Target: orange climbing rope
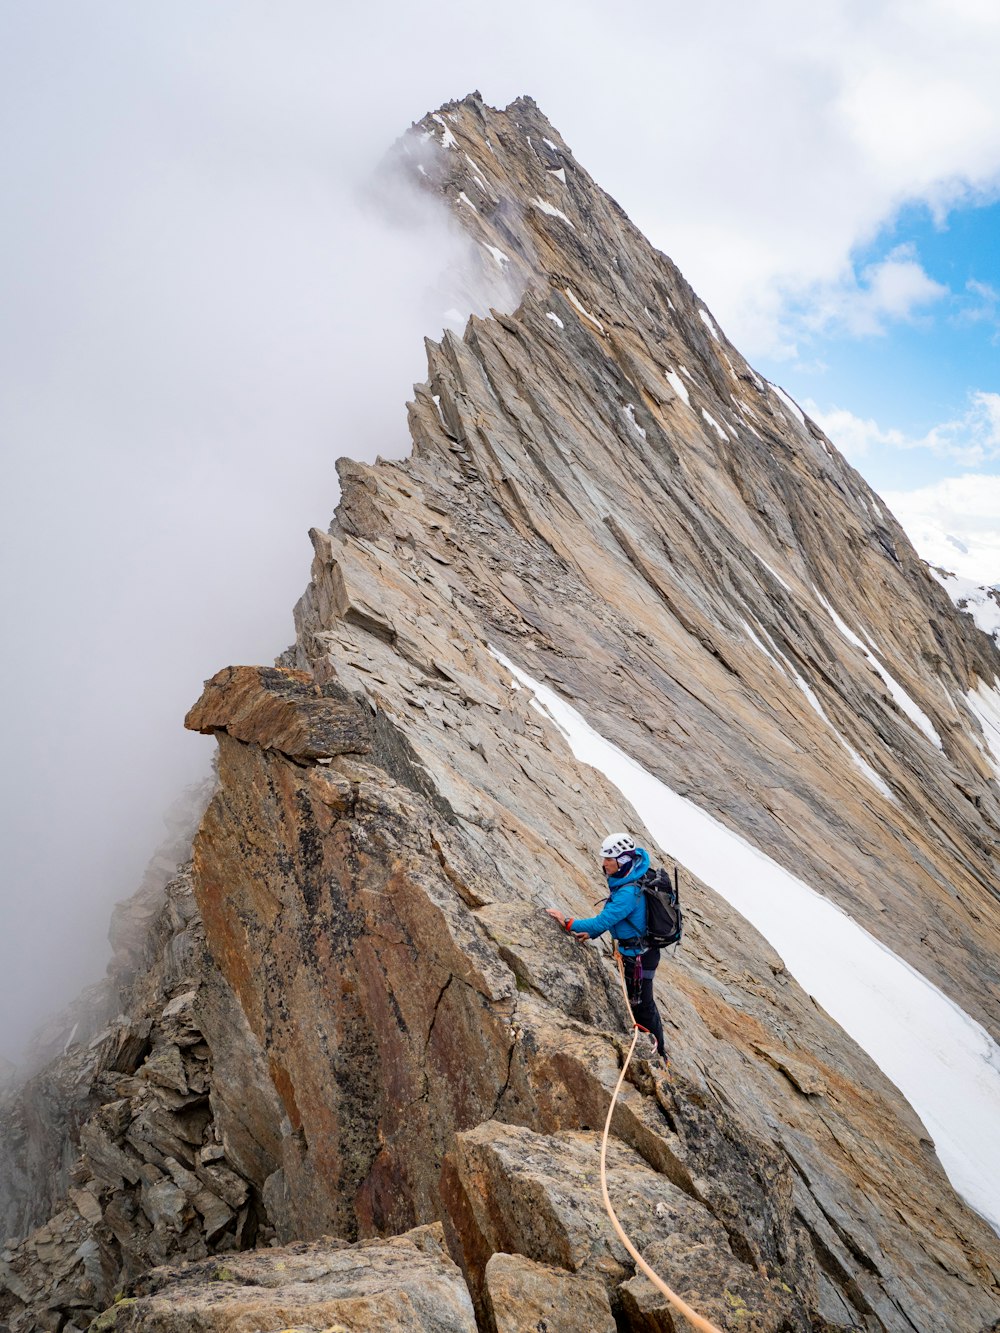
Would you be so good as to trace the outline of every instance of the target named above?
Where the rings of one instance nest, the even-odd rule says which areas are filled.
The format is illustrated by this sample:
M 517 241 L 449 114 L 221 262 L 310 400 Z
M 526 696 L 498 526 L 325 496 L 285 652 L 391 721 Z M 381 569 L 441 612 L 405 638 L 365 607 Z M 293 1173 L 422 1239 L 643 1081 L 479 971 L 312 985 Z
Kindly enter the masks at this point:
M 666 1298 L 671 1305 L 700 1333 L 720 1333 L 719 1329 L 695 1311 L 661 1279 L 641 1256 L 622 1227 L 611 1203 L 607 1183 L 606 1162 L 608 1141 L 613 1114 L 640 1032 L 645 1030 L 638 1023 L 633 1023 L 633 1038 L 609 1106 L 601 1143 L 600 1166 L 601 1187 L 604 1205 L 617 1235 L 642 1272 Z M 621 955 L 616 948 L 615 956 L 624 995 L 629 1012 L 631 1012 Z

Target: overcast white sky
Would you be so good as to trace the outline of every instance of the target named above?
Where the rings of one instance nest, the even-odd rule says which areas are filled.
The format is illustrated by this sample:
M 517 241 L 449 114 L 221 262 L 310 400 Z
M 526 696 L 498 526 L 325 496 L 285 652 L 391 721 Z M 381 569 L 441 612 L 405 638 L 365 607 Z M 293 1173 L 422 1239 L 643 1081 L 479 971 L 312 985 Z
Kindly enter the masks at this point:
M 4 239 L 0 259 L 0 430 L 5 456 L 3 506 L 6 877 L 0 952 L 0 1051 L 12 1056 L 30 1021 L 100 971 L 109 905 L 136 885 L 172 795 L 206 765 L 210 742 L 182 733 L 181 720 L 204 678 L 231 661 L 268 661 L 292 639 L 291 606 L 308 578 L 308 526 L 327 524 L 336 501 L 334 458 L 399 453 L 407 447 L 403 401 L 423 372 L 422 333 L 439 335 L 444 305 L 435 281 L 462 250 L 432 213 L 378 220 L 356 204 L 356 186 L 412 119 L 477 87 L 496 106 L 530 92 L 587 168 L 679 265 L 750 360 L 841 426 L 854 460 L 911 490 L 971 471 L 997 476 L 1000 430 L 995 370 L 999 279 L 992 222 L 1000 177 L 1000 6 L 977 0 L 839 0 L 817 7 L 791 0 L 531 4 L 334 5 L 321 1 L 127 4 L 122 0 L 6 0 L 0 7 L 0 101 Z M 960 217 L 973 218 L 958 267 L 948 244 Z M 949 351 L 927 341 L 952 331 Z

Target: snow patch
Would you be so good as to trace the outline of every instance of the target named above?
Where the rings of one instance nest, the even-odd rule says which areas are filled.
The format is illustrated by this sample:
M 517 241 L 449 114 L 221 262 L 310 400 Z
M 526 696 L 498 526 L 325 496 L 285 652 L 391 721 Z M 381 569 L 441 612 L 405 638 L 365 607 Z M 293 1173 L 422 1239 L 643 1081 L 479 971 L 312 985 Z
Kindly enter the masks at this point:
M 629 403 L 623 409 L 633 429 L 645 440 L 647 437 L 647 432 L 637 422 L 635 416 L 635 408 L 633 404 Z
M 458 196 L 459 200 L 473 211 L 478 213 L 478 210 L 472 201 L 467 196 L 464 191 L 460 191 Z
M 726 432 L 714 418 L 703 408 L 701 411 L 702 416 L 709 425 L 716 433 L 722 442 L 728 442 L 730 438 Z
M 441 405 L 441 399 L 439 395 L 432 395 L 432 399 L 436 406 L 440 422 L 445 432 L 452 439 L 452 434 L 444 415 Z
M 560 167 L 559 169 L 549 169 L 548 174 L 557 178 L 564 186 L 566 182 L 565 168 Z
M 739 399 L 733 395 L 730 395 L 730 400 L 744 424 L 756 437 L 761 438 L 760 433 L 755 427 L 751 418 L 756 419 L 751 409 Z
M 543 143 L 547 146 L 553 151 L 558 152 L 560 151 L 558 147 L 554 142 L 547 138 L 543 138 Z
M 444 120 L 439 114 L 434 113 L 431 118 L 440 125 L 443 131 L 441 141 L 442 147 L 446 149 L 457 148 L 457 140 Z
M 812 689 L 789 663 L 788 671 L 796 685 L 804 695 L 815 713 L 830 730 L 837 731 L 829 719 Z
M 760 563 L 788 592 L 792 592 L 791 586 L 768 562 L 764 560 L 758 555 L 757 557 Z
M 712 337 L 717 341 L 721 341 L 720 335 L 713 321 L 705 309 L 699 308 L 698 312 L 699 316 L 708 329 Z
M 581 303 L 569 287 L 565 287 L 564 291 L 569 300 L 576 310 L 597 327 L 603 334 L 605 332 L 603 324 L 590 312 Z
M 882 795 L 895 804 L 899 804 L 894 792 L 872 766 L 870 765 L 841 737 L 842 742 L 855 765 L 866 778 Z
M 686 405 L 690 406 L 690 395 L 687 387 L 675 370 L 666 371 L 666 378 L 676 392 L 683 400 Z
M 547 215 L 559 218 L 568 224 L 571 228 L 575 229 L 573 222 L 559 209 L 536 196 L 530 200 L 531 204 Z
M 564 323 L 558 315 L 550 311 L 546 313 L 546 317 L 557 325 L 560 329 L 564 329 L 565 327 Z
M 464 156 L 471 167 L 476 178 L 477 183 L 485 194 L 487 191 L 483 178 L 484 174 L 474 159 L 466 153 Z
M 761 652 L 779 669 L 783 669 L 782 664 L 778 660 L 759 638 L 753 629 L 746 621 L 741 619 L 740 623 L 747 635 L 757 648 Z
M 778 668 L 790 676 L 806 698 L 813 710 L 834 734 L 839 742 L 847 751 L 854 765 L 880 794 L 893 803 L 899 805 L 895 794 L 874 768 L 865 761 L 844 738 L 837 727 L 825 712 L 813 690 L 789 662 L 780 655 L 776 658 L 764 645 L 746 622 L 742 621 L 745 630 L 754 643 L 771 661 Z
M 778 385 L 768 382 L 779 398 L 798 421 L 805 427 L 805 417 L 803 412 L 790 396 L 782 389 Z
M 597 734 L 576 710 L 492 649 L 497 660 L 534 695 L 533 705 L 561 731 L 578 761 L 594 766 L 619 788 L 658 842 L 693 873 L 715 889 L 767 938 L 802 986 L 869 1054 L 909 1101 L 934 1140 L 938 1155 L 956 1191 L 1000 1231 L 1000 1049 L 987 1032 L 931 983 L 820 894 L 712 816 L 652 776 L 632 758 Z
M 480 242 L 483 246 L 491 255 L 500 268 L 503 269 L 510 261 L 509 257 L 500 249 L 485 242 Z

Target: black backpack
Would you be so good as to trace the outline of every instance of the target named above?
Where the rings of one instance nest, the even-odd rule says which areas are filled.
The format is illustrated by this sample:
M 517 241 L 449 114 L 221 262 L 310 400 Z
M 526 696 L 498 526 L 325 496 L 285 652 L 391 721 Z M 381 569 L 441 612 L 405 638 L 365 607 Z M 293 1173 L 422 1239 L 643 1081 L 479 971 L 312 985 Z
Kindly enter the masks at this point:
M 677 870 L 675 866 L 673 880 L 665 868 L 649 869 L 640 881 L 645 896 L 647 921 L 645 937 L 646 948 L 663 948 L 677 943 L 681 938 L 683 926 L 682 912 L 679 903 Z

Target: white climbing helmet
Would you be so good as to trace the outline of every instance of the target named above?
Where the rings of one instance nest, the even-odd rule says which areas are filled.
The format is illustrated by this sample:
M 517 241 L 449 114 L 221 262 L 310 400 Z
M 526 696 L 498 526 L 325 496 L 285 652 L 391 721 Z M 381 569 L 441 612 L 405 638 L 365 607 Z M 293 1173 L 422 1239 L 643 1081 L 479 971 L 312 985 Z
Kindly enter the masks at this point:
M 616 858 L 635 851 L 635 843 L 633 838 L 625 832 L 609 835 L 603 842 L 601 848 L 602 858 Z

